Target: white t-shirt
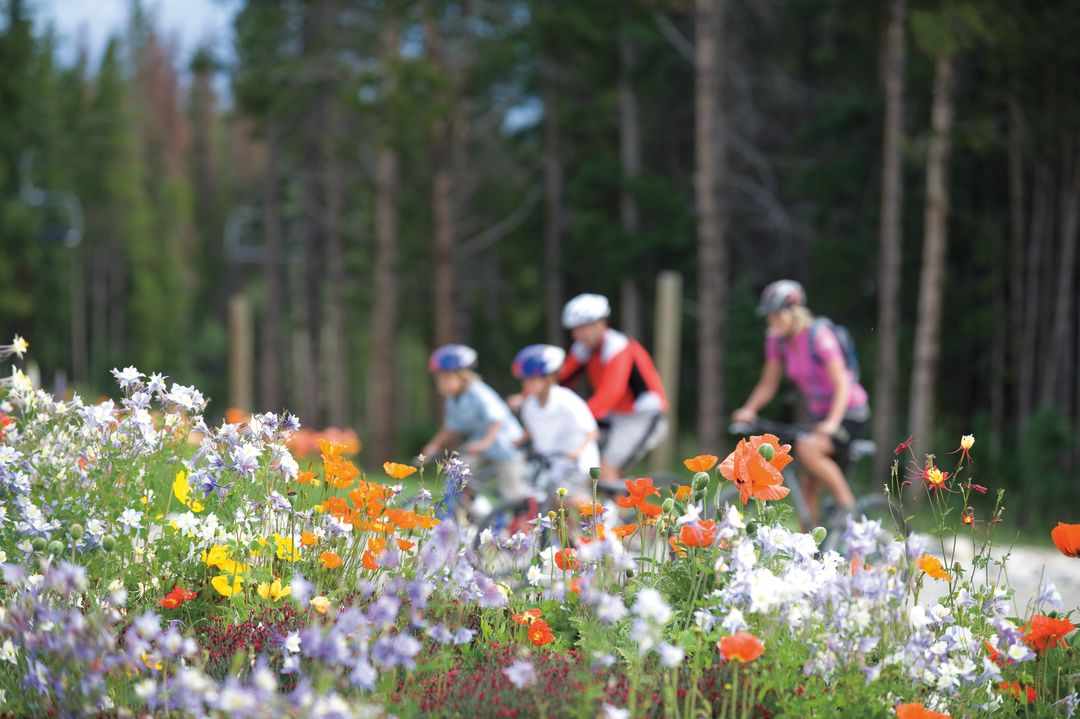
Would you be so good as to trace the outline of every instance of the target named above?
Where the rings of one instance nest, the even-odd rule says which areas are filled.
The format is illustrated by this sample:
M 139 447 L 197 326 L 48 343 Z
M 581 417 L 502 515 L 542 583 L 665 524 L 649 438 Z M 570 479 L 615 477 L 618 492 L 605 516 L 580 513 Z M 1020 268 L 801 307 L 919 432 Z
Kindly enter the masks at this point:
M 585 401 L 573 391 L 565 387 L 554 385 L 550 389 L 547 403 L 541 406 L 536 395 L 527 396 L 522 406 L 521 415 L 523 424 L 531 437 L 534 450 L 539 454 L 547 456 L 560 455 L 580 447 L 589 433 L 597 430 L 597 424 Z M 578 456 L 577 465 L 585 473 L 600 464 L 600 456 L 597 442 L 593 440 L 587 444 Z

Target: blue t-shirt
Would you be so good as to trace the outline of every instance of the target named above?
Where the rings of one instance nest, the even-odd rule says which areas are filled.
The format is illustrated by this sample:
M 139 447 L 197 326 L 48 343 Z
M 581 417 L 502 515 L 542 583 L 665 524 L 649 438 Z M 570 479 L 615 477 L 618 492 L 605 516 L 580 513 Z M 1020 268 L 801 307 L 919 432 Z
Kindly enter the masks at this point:
M 449 430 L 466 436 L 465 444 L 480 440 L 485 434 L 492 423 L 498 421 L 501 425 L 493 443 L 483 454 L 487 458 L 498 461 L 512 459 L 518 451 L 513 443 L 523 435 L 522 427 L 503 400 L 490 386 L 479 380 L 474 380 L 460 395 L 446 399 L 444 424 Z

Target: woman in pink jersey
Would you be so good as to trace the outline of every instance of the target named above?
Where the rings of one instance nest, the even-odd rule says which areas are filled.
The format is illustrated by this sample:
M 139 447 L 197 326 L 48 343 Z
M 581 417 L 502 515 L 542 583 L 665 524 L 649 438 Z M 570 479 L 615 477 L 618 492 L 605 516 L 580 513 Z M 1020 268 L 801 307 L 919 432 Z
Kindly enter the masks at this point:
M 816 323 L 806 305 L 805 293 L 800 283 L 790 280 L 780 280 L 769 285 L 762 294 L 757 313 L 766 317 L 768 325 L 765 347 L 765 361 L 761 377 L 744 405 L 733 413 L 733 421 L 754 422 L 759 411 L 775 396 L 784 375 L 791 379 L 806 400 L 808 410 L 816 422 L 814 431 L 797 440 L 795 448 L 796 456 L 812 476 L 801 479 L 802 488 L 813 518 L 817 521 L 819 492 L 822 485 L 833 494 L 841 508 L 852 511 L 856 501 L 835 456 L 846 450 L 850 442 L 864 435 L 870 412 L 867 392 L 853 377 L 836 334 L 827 322 Z

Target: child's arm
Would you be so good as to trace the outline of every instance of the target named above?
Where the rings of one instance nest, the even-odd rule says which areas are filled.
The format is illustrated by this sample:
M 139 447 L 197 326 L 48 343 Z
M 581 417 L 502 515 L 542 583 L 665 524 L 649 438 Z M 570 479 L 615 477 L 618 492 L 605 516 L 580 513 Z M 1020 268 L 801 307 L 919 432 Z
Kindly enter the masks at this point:
M 598 432 L 595 428 L 587 434 L 581 444 L 574 449 L 567 452 L 566 457 L 572 460 L 576 460 L 584 449 L 591 443 L 596 441 L 598 436 Z
M 497 420 L 492 422 L 488 427 L 484 435 L 478 440 L 467 445 L 464 449 L 467 453 L 474 454 L 479 454 L 487 450 L 494 442 L 503 423 Z
M 434 457 L 439 450 L 447 449 L 457 445 L 460 442 L 461 436 L 443 425 L 436 434 L 423 448 L 420 452 L 427 458 Z

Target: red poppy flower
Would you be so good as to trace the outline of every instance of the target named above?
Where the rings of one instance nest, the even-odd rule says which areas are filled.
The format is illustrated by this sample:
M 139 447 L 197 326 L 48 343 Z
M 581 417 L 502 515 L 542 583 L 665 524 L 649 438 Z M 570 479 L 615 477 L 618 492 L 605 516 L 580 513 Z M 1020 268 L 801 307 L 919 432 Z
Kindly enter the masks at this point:
M 579 568 L 579 564 L 576 558 L 576 551 L 572 548 L 565 548 L 555 553 L 554 557 L 554 561 L 558 569 L 565 571 L 574 571 Z
M 549 626 L 545 620 L 541 619 L 537 619 L 529 626 L 528 637 L 530 642 L 537 646 L 543 646 L 553 641 L 554 636 Z
M 628 496 L 617 499 L 617 504 L 622 507 L 627 508 L 634 508 L 645 502 L 647 497 L 653 495 L 660 495 L 659 490 L 655 488 L 652 478 L 647 477 L 637 479 L 627 480 L 624 481 Z
M 687 501 L 690 497 L 692 492 L 692 488 L 687 485 L 682 485 L 677 488 L 675 495 L 675 498 L 680 501 Z
M 734 451 L 720 465 L 720 475 L 738 485 L 741 503 L 745 505 L 752 496 L 765 501 L 773 501 L 782 499 L 790 492 L 789 488 L 783 486 L 783 477 L 781 472 L 793 459 L 790 454 L 790 445 L 780 445 L 777 437 L 772 433 L 741 440 Z
M 719 650 L 727 661 L 738 661 L 742 663 L 748 663 L 752 662 L 761 656 L 765 650 L 764 644 L 755 636 L 748 632 L 738 632 L 721 639 L 718 643 Z
M 928 709 L 921 703 L 908 703 L 895 706 L 897 719 L 949 719 L 951 715 L 944 713 L 937 712 Z
M 172 591 L 165 595 L 165 597 L 159 601 L 160 606 L 169 609 L 174 609 L 179 607 L 186 601 L 194 600 L 197 596 L 197 593 L 186 589 L 177 584 Z
M 1051 532 L 1051 537 L 1054 543 L 1061 552 L 1067 556 L 1076 558 L 1080 556 L 1080 524 L 1066 524 L 1058 521 L 1058 525 Z
M 529 625 L 538 620 L 542 615 L 542 610 L 537 608 L 527 610 L 524 612 L 511 615 L 511 619 L 518 624 Z
M 716 530 L 714 520 L 704 520 L 686 524 L 681 528 L 679 538 L 681 543 L 688 547 L 706 547 L 711 546 L 715 538 Z
M 1043 615 L 1034 615 L 1029 624 L 1025 629 L 1024 640 L 1034 651 L 1041 654 L 1050 649 L 1061 646 L 1065 646 L 1064 637 L 1077 628 L 1072 623 L 1063 619 L 1058 619 Z
M 1010 682 L 1002 681 L 998 686 L 1002 693 L 1007 695 L 1018 701 L 1024 699 L 1026 694 L 1026 704 L 1033 704 L 1038 692 L 1031 686 L 1023 686 L 1017 681 Z

